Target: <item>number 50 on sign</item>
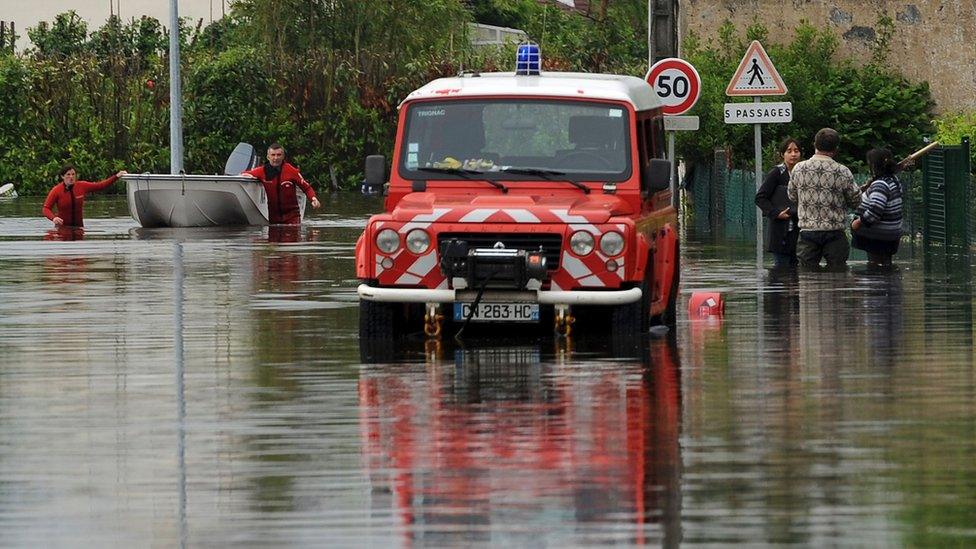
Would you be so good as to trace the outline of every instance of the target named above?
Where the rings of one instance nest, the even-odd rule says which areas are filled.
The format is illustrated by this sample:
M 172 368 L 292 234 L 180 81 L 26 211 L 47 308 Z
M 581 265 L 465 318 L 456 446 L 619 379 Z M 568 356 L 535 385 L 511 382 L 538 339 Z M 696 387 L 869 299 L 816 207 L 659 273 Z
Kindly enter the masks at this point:
M 654 89 L 655 94 L 661 101 L 663 114 L 678 115 L 691 109 L 700 97 L 701 87 L 700 78 L 696 70 L 690 63 L 678 58 L 668 58 L 657 62 L 650 69 L 645 79 Z

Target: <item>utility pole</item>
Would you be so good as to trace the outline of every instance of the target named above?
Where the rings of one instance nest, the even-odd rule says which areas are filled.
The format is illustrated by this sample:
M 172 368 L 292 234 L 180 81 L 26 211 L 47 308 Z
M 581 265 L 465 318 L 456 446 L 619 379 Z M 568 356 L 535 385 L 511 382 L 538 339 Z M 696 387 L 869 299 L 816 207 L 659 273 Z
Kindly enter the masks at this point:
M 180 40 L 178 6 L 178 0 L 170 0 L 170 117 L 171 174 L 179 174 L 183 172 L 183 142 L 181 88 L 180 53 Z
M 648 68 L 652 67 L 655 62 L 655 51 L 653 34 L 654 22 L 655 0 L 648 0 L 647 5 L 648 18 L 647 19 L 647 33 L 648 55 Z

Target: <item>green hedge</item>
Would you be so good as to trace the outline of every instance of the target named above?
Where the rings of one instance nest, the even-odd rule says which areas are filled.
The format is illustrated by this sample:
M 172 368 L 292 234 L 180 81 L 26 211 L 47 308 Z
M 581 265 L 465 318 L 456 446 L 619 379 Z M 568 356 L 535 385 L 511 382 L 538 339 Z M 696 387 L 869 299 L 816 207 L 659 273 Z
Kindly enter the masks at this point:
M 456 74 L 460 69 L 511 70 L 514 48 L 475 49 L 468 45 L 467 23 L 476 20 L 521 28 L 543 47 L 544 69 L 645 75 L 646 69 L 646 0 L 625 0 L 592 4 L 588 17 L 531 0 L 404 0 L 393 3 L 335 0 L 330 2 L 237 0 L 228 16 L 207 26 L 182 24 L 185 168 L 190 173 L 218 173 L 235 144 L 245 140 L 260 148 L 279 140 L 315 185 L 325 187 L 332 167 L 344 187 L 356 186 L 366 154 L 390 154 L 400 102 L 409 92 L 433 78 Z M 34 46 L 24 54 L 0 54 L 0 182 L 15 182 L 21 194 L 45 194 L 62 162 L 74 161 L 82 178 L 97 179 L 122 168 L 136 172 L 169 172 L 168 30 L 151 17 L 124 23 L 115 17 L 93 32 L 71 11 L 28 31 Z M 844 135 L 842 161 L 856 164 L 873 143 L 887 143 L 899 154 L 915 148 L 923 136 L 931 134 L 931 101 L 926 84 L 911 84 L 884 66 L 885 33 L 880 33 L 874 61 L 866 68 L 835 60 L 837 38 L 828 32 L 801 24 L 790 44 L 770 44 L 763 26 L 753 25 L 742 36 L 728 23 L 716 37 L 687 37 L 685 53 L 703 77 L 703 98 L 691 113 L 701 115 L 701 131 L 679 134 L 679 153 L 687 159 L 707 159 L 715 147 L 731 147 L 736 166 L 747 167 L 752 158 L 752 129 L 748 126 L 726 126 L 721 119 L 724 88 L 749 40 L 761 39 L 789 87 L 796 115 L 793 124 L 766 126 L 767 158 L 773 161 L 772 144 L 789 134 L 808 144 L 818 127 L 833 126 Z
M 860 67 L 847 60 L 837 58 L 837 38 L 829 30 L 816 28 L 806 22 L 798 26 L 790 43 L 779 44 L 769 41 L 765 27 L 754 23 L 742 35 L 727 21 L 716 36 L 706 39 L 692 35 L 684 42 L 685 56 L 697 69 L 703 80 L 701 99 L 690 113 L 700 115 L 701 129 L 697 132 L 681 132 L 678 137 L 679 157 L 707 162 L 713 149 L 730 147 L 735 166 L 747 169 L 753 162 L 753 125 L 727 125 L 722 118 L 722 104 L 734 101 L 725 95 L 725 87 L 751 41 L 760 40 L 787 86 L 789 93 L 778 100 L 791 101 L 794 108 L 793 122 L 788 124 L 769 124 L 763 126 L 764 164 L 782 161 L 774 150 L 780 141 L 788 136 L 798 139 L 803 146 L 805 158 L 812 154 L 813 135 L 823 126 L 837 129 L 842 138 L 839 160 L 857 171 L 863 167 L 865 154 L 870 148 L 881 145 L 890 147 L 897 156 L 906 155 L 921 146 L 924 137 L 932 135 L 933 103 L 927 83 L 913 84 L 884 64 L 886 42 L 877 44 L 873 62 Z

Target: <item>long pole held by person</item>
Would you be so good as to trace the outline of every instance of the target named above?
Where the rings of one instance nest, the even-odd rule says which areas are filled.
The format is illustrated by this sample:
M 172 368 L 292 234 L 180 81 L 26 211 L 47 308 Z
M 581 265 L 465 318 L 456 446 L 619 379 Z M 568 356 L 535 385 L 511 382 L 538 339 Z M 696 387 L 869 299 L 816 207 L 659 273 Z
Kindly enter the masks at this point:
M 183 172 L 183 142 L 182 119 L 181 84 L 180 67 L 180 42 L 178 4 L 178 0 L 170 0 L 170 119 L 171 174 L 179 174 Z

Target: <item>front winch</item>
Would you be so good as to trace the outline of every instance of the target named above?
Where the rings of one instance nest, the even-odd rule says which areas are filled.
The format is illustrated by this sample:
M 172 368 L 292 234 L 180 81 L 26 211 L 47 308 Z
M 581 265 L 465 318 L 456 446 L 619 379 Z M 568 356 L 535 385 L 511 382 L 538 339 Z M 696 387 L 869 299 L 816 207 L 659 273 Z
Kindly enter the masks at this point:
M 450 280 L 455 289 L 474 288 L 520 290 L 524 289 L 539 290 L 547 275 L 547 261 L 543 252 L 501 247 L 487 248 L 469 248 L 467 242 L 457 239 L 451 239 L 444 242 L 441 249 L 441 272 Z

